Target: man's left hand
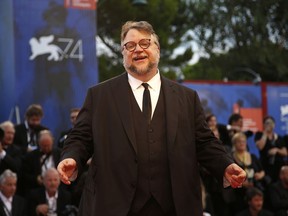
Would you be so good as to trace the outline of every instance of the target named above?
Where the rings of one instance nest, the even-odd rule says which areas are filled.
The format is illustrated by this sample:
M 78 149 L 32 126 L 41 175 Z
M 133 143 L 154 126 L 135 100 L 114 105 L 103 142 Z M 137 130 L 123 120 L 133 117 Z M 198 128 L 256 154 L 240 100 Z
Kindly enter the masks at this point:
M 233 163 L 232 163 L 225 169 L 225 173 L 224 175 L 226 179 L 230 184 L 232 188 L 237 188 L 242 187 L 243 182 L 245 181 L 247 176 L 245 171 L 240 167 L 237 164 Z

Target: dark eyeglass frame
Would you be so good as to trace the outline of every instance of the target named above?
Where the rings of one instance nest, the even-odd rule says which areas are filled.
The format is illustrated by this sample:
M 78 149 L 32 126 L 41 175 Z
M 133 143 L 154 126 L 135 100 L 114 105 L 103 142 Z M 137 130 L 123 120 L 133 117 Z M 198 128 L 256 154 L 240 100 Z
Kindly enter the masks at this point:
M 151 43 L 151 39 L 141 39 L 138 43 L 134 42 L 135 41 L 130 41 L 128 42 L 123 45 L 124 46 L 126 50 L 131 52 L 135 51 L 135 50 L 137 46 L 137 44 L 143 49 L 146 49 L 150 47 Z M 128 47 L 127 49 L 127 44 L 128 46 L 129 44 L 131 48 L 129 48 L 129 46 Z M 145 42 L 145 44 L 142 44 L 142 42 Z

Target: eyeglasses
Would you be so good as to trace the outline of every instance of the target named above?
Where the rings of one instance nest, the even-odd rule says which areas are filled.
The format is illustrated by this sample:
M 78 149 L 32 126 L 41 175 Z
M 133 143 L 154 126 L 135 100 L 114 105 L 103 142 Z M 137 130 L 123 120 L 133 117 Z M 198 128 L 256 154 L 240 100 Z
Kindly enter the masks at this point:
M 143 49 L 147 49 L 150 45 L 151 44 L 150 41 L 152 39 L 141 39 L 138 43 L 139 46 Z M 137 45 L 137 43 L 132 41 L 125 43 L 124 46 L 126 49 L 127 50 L 131 52 L 132 52 L 136 49 Z

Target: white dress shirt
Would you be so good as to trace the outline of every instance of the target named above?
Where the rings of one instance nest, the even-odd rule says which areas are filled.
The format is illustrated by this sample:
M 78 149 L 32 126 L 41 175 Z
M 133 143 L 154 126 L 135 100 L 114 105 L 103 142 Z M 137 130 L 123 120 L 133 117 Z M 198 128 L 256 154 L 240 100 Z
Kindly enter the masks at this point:
M 147 82 L 149 86 L 150 95 L 151 99 L 152 110 L 152 114 L 151 119 L 152 117 L 154 112 L 157 104 L 160 93 L 161 85 L 161 80 L 159 70 L 156 75 L 151 79 Z M 142 85 L 143 81 L 137 79 L 132 76 L 128 73 L 128 81 L 130 85 L 133 92 L 134 96 L 141 111 L 142 111 L 143 96 L 144 88 Z
M 48 215 L 51 216 L 57 216 L 57 212 L 56 214 L 57 209 L 57 205 L 58 191 L 56 192 L 54 196 L 50 197 L 47 192 L 48 191 L 45 191 L 47 203 L 48 205 Z
M 1 191 L 0 194 L 0 198 L 4 204 L 4 210 L 6 214 L 7 215 L 11 215 L 12 207 L 12 203 L 13 199 L 12 197 L 8 198 L 6 196 L 5 197 Z

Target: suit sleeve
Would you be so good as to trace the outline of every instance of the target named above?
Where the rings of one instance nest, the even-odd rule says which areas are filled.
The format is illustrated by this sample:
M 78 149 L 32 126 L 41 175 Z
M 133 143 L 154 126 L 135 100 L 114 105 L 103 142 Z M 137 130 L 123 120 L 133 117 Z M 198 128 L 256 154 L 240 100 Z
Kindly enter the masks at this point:
M 92 91 L 93 90 L 89 89 L 83 106 L 77 117 L 77 122 L 65 141 L 63 149 L 61 155 L 61 160 L 68 158 L 73 158 L 77 163 L 78 172 L 82 172 L 85 165 L 88 159 L 92 156 L 93 150 L 92 122 L 93 110 L 98 108 L 94 107 L 93 108 Z
M 227 166 L 234 162 L 230 154 L 227 153 L 222 142 L 217 138 L 215 137 L 213 133 L 208 126 L 205 119 L 205 115 L 198 95 L 195 91 L 195 97 L 194 105 L 195 103 L 194 114 L 195 122 L 196 138 L 196 142 L 197 156 L 199 164 L 207 169 L 212 175 L 216 177 L 221 184 L 223 184 L 223 180 L 224 172 Z

